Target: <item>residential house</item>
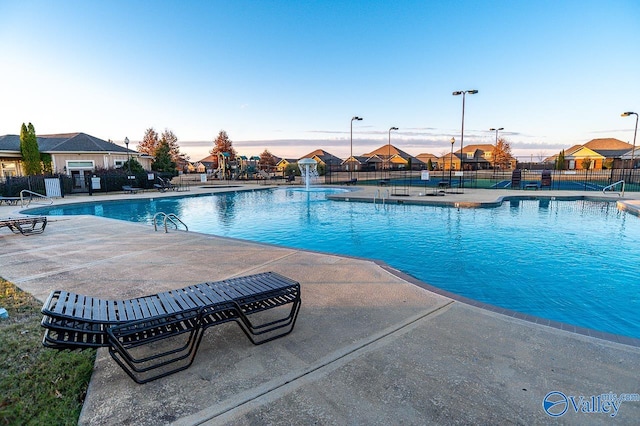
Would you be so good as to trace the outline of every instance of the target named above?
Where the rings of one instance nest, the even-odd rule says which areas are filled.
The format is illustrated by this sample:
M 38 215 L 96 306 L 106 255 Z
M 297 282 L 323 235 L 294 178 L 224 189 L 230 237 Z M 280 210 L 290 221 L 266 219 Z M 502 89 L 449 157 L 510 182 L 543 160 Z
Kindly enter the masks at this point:
M 461 163 L 463 164 L 464 170 L 487 170 L 493 168 L 492 153 L 495 145 L 487 144 L 465 145 L 462 150 L 462 155 L 460 154 L 460 150 L 454 152 L 459 158 Z
M 308 158 L 314 159 L 318 164 L 325 166 L 328 165 L 331 165 L 335 166 L 341 164 L 342 164 L 343 160 L 336 156 L 325 151 L 321 149 L 318 149 L 314 151 L 299 158 L 301 159 Z
M 105 140 L 83 133 L 71 133 L 67 134 L 38 135 L 37 139 L 40 152 L 51 156 L 52 172 L 58 174 L 66 174 L 73 177 L 75 182 L 84 182 L 84 176 L 89 175 L 98 168 L 120 168 L 130 158 L 135 158 L 145 170 L 150 170 L 153 158 L 149 155 L 134 151 Z M 20 150 L 20 138 L 17 134 L 0 136 L 0 177 L 19 176 L 23 175 L 22 164 L 22 158 Z
M 624 165 L 627 169 L 632 162 L 633 164 L 632 168 L 639 168 L 638 162 L 640 154 L 640 147 L 637 147 L 632 149 L 626 153 L 621 156 L 621 159 Z
M 429 160 L 431 160 L 432 167 L 436 170 L 442 170 L 443 166 L 440 160 L 442 160 L 440 158 L 433 154 L 429 153 L 421 153 L 416 156 L 416 158 L 428 166 Z
M 213 170 L 217 169 L 218 165 L 218 156 L 212 154 L 198 161 L 198 163 L 202 164 L 204 167 L 206 171 L 206 173 L 213 173 Z
M 628 163 L 623 165 L 623 156 L 629 153 L 629 159 L 633 147 L 632 145 L 614 138 L 598 138 L 581 145 L 575 145 L 565 150 L 565 169 L 572 170 L 582 170 L 589 163 L 589 169 L 594 170 L 600 170 L 604 168 L 617 168 L 628 167 Z
M 293 164 L 297 164 L 297 159 L 289 158 L 283 158 L 278 160 L 275 167 L 275 168 L 277 172 L 282 173 L 284 173 L 285 170 L 288 165 Z
M 354 156 L 352 157 L 348 157 L 346 160 L 342 161 L 341 166 L 343 170 L 348 171 L 362 171 L 367 170 L 367 163 L 370 157 L 360 156 Z
M 448 153 L 440 158 L 440 162 L 441 170 L 460 170 L 461 163 L 459 155 L 456 153 Z
M 371 170 L 386 169 L 396 170 L 421 169 L 425 168 L 426 164 L 419 159 L 405 152 L 390 144 L 385 144 L 377 149 L 362 156 L 366 158 L 367 169 Z

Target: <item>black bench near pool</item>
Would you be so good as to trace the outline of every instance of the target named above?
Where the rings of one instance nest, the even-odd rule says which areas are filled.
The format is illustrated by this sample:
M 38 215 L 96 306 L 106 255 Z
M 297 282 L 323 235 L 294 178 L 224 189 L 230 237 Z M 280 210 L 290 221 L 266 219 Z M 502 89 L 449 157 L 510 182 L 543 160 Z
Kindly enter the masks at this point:
M 142 384 L 188 368 L 193 362 L 204 332 L 208 327 L 235 321 L 253 344 L 258 345 L 289 334 L 294 328 L 301 303 L 300 284 L 273 271 L 214 282 L 209 282 L 138 298 L 123 300 L 107 300 L 59 290 L 52 291 L 42 307 L 43 318 L 41 324 L 45 329 L 43 346 L 58 350 L 108 347 L 111 356 L 135 382 Z

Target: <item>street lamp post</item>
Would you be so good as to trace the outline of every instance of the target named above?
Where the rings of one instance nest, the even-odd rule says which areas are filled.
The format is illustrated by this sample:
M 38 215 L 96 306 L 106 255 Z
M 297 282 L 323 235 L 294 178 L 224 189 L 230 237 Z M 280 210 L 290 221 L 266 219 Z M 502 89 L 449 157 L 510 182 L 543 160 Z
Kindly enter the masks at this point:
M 131 167 L 129 153 L 128 144 L 129 146 L 129 140 L 126 136 L 124 141 L 126 148 L 127 152 L 127 156 L 128 174 L 128 179 L 130 179 L 131 171 Z
M 495 147 L 493 148 L 497 148 L 498 138 L 498 131 L 503 130 L 505 129 L 502 127 L 498 128 L 492 128 L 488 129 L 491 131 L 495 131 Z M 495 173 L 495 156 L 491 156 L 493 157 L 493 163 L 494 175 Z M 495 154 L 495 151 L 494 152 Z
M 630 176 L 631 178 L 631 174 L 634 167 L 634 161 L 635 153 L 636 139 L 638 124 L 638 113 L 634 112 L 625 112 L 620 115 L 623 117 L 634 115 L 636 116 L 636 120 L 635 127 L 633 143 L 633 148 L 631 156 L 631 167 Z
M 465 98 L 466 94 L 477 94 L 479 90 L 473 90 L 459 91 L 455 91 L 452 93 L 454 96 L 461 95 L 463 96 L 462 109 L 462 116 L 461 137 L 461 171 L 464 172 L 464 158 L 463 149 L 464 127 L 465 105 Z M 463 187 L 463 177 L 461 173 L 460 182 L 460 187 Z
M 349 176 L 350 180 L 352 179 L 353 157 L 353 121 L 355 120 L 360 121 L 364 119 L 355 115 L 351 120 L 350 133 L 350 158 L 349 160 L 351 164 L 349 166 Z
M 451 143 L 450 163 L 449 180 L 449 185 L 447 186 L 451 187 L 452 179 L 452 174 L 453 154 L 453 148 L 455 143 L 455 139 L 453 136 L 450 141 Z
M 390 180 L 391 174 L 390 176 L 391 168 L 391 151 L 390 134 L 392 130 L 400 130 L 396 127 L 392 127 L 390 128 L 389 129 L 388 149 L 387 170 L 388 168 L 388 177 Z

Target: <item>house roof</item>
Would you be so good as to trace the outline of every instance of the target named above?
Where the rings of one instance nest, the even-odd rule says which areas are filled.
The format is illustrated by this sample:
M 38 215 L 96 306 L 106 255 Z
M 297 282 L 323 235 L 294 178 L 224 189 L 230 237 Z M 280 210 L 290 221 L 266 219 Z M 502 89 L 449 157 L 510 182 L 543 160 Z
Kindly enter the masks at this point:
M 572 155 L 584 147 L 585 147 L 592 151 L 596 152 L 606 158 L 619 157 L 632 150 L 633 146 L 630 144 L 614 138 L 601 138 L 597 139 L 594 139 L 582 145 L 575 145 L 564 151 L 566 155 Z
M 392 145 L 386 144 L 369 153 L 363 154 L 364 157 L 368 157 L 377 156 L 381 158 L 388 158 L 390 154 L 392 158 L 395 154 L 405 159 L 412 158 L 416 158 L 411 155 L 403 151 Z
M 386 160 L 390 158 L 399 157 L 408 162 L 410 159 L 413 164 L 419 164 L 424 163 L 420 159 L 405 152 L 390 144 L 386 144 L 369 153 L 363 154 L 362 157 L 369 158 L 373 157 L 377 157 L 386 161 Z
M 325 164 L 330 162 L 336 164 L 342 162 L 342 159 L 328 152 L 321 149 L 318 149 L 314 151 L 299 158 L 301 159 L 317 157 L 325 163 Z
M 137 151 L 129 150 L 125 147 L 120 146 L 114 143 L 83 133 L 77 133 L 42 135 L 37 136 L 37 139 L 40 152 L 49 153 L 74 152 L 99 152 L 132 153 L 139 154 Z M 5 135 L 0 137 L 0 151 L 15 151 L 20 152 L 20 137 L 17 135 Z
M 492 152 L 494 148 L 494 145 L 488 144 L 471 144 L 463 147 L 463 152 L 466 153 L 470 152 L 474 152 L 478 150 L 485 152 Z M 460 152 L 460 149 L 455 152 Z
M 199 162 L 204 163 L 211 163 L 215 161 L 217 161 L 217 155 L 210 155 L 200 160 L 199 161 Z
M 426 164 L 430 160 L 432 160 L 432 162 L 438 161 L 439 159 L 439 157 L 433 154 L 429 153 L 421 153 L 416 156 L 416 158 Z
M 614 138 L 602 138 L 598 139 L 594 139 L 583 145 L 594 151 L 609 150 L 627 150 L 627 151 L 632 149 L 632 145 L 630 144 Z

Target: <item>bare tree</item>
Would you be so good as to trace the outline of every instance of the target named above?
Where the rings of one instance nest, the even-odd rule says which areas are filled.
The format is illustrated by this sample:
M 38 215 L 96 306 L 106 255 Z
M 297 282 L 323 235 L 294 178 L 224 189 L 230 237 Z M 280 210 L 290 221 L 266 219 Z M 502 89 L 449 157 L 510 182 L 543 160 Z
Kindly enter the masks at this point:
M 536 155 L 537 158 L 540 163 L 542 163 L 545 159 L 549 157 L 548 153 L 545 151 L 538 151 Z

